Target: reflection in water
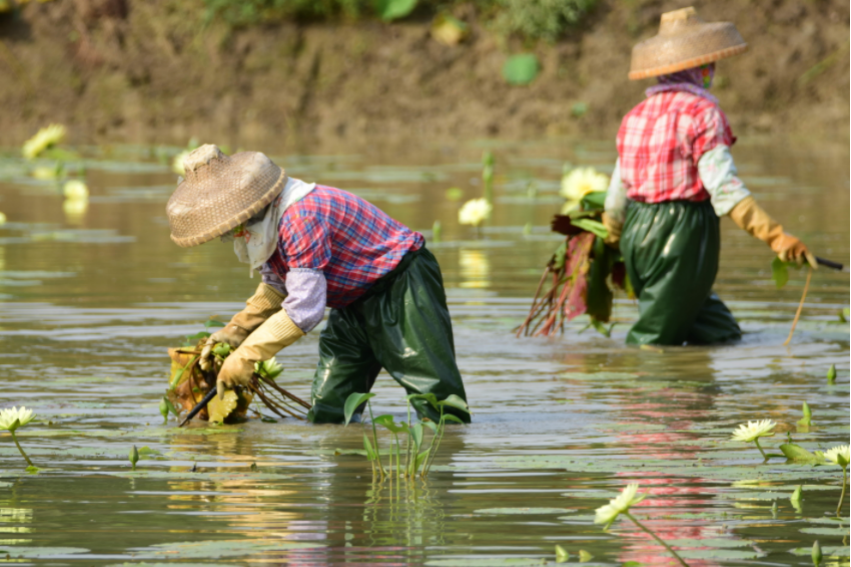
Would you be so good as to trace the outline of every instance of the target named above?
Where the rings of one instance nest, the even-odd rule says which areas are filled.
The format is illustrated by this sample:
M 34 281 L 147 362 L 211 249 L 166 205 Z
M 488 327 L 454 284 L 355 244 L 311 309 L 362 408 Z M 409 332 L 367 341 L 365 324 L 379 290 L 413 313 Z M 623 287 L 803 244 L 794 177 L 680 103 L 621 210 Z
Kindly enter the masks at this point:
M 458 287 L 470 289 L 487 289 L 490 285 L 490 269 L 488 257 L 481 251 L 462 248 L 459 252 L 459 264 L 461 277 L 461 281 Z
M 215 428 L 162 426 L 157 407 L 169 366 L 166 348 L 178 345 L 212 315 L 225 319 L 239 310 L 256 285 L 225 244 L 179 249 L 170 242 L 163 208 L 175 183 L 167 162 L 154 164 L 148 148 L 114 146 L 109 157 L 92 147 L 85 166 L 92 193 L 87 209 L 69 217 L 53 182 L 34 179 L 13 158 L 4 158 L 0 195 L 8 222 L 0 228 L 0 355 L 5 405 L 32 406 L 43 419 L 20 432 L 29 454 L 45 470 L 27 476 L 7 435 L 0 438 L 0 545 L 15 549 L 12 561 L 78 562 L 96 565 L 172 561 L 294 564 L 503 565 L 508 561 L 551 562 L 556 542 L 575 556 L 580 548 L 593 553 L 595 564 L 669 563 L 667 552 L 628 522 L 618 522 L 606 533 L 592 523 L 594 511 L 631 481 L 650 495 L 636 510 L 637 517 L 687 556 L 690 565 L 794 563 L 790 549 L 811 547 L 816 538 L 827 548 L 846 545 L 848 521 L 826 525 L 839 493 L 836 469 L 763 462 L 753 447 L 728 441 L 734 426 L 749 419 L 770 418 L 781 424 L 768 452 L 774 452 L 787 432 L 810 451 L 848 440 L 848 326 L 836 316 L 848 301 L 848 276 L 818 270 L 791 348 L 782 348 L 804 281 L 796 271 L 783 291 L 773 288 L 765 247 L 723 220 L 724 247 L 717 285 L 747 333 L 738 346 L 637 350 L 621 344 L 637 310 L 634 302 L 616 296 L 612 340 L 586 329 L 582 316 L 568 325 L 563 338 L 515 340 L 510 332 L 525 316 L 543 265 L 560 239 L 549 234 L 547 222 L 563 200 L 557 196 L 562 162 L 611 168 L 615 154 L 612 144 L 546 140 L 493 147 L 497 166 L 493 217 L 476 241 L 456 222 L 460 202 L 444 199 L 446 187 L 460 186 L 468 198 L 479 194 L 481 147 L 421 148 L 408 157 L 368 147 L 368 156 L 288 155 L 279 162 L 299 178 L 328 182 L 363 195 L 405 224 L 424 231 L 439 219 L 443 228 L 441 244 L 433 246 L 446 280 L 458 358 L 474 413 L 472 426 L 449 429 L 427 483 L 375 485 L 367 461 L 351 451 L 363 448 L 360 427 L 311 426 L 290 420 Z M 823 256 L 846 262 L 849 255 L 847 151 L 768 144 L 737 147 L 737 161 L 745 181 L 775 216 Z M 313 332 L 281 354 L 283 387 L 307 398 L 316 362 L 317 334 Z M 394 381 L 384 374 L 376 382 L 375 414 L 405 415 Z M 813 409 L 814 426 L 800 433 L 795 427 L 803 400 Z M 133 444 L 154 449 L 130 472 L 126 454 Z M 837 385 L 825 385 L 824 374 L 831 362 L 840 370 Z M 805 486 L 800 511 L 787 499 L 797 485 Z

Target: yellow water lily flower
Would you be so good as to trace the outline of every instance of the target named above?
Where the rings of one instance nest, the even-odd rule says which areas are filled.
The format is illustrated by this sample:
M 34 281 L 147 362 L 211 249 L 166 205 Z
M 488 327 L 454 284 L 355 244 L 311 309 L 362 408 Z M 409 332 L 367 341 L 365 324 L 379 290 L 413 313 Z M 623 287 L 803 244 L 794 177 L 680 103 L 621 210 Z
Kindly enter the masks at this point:
M 54 146 L 62 141 L 66 134 L 66 127 L 60 124 L 52 124 L 41 129 L 31 138 L 23 144 L 22 151 L 23 156 L 28 159 L 33 159 L 49 148 Z
M 590 193 L 597 192 L 606 191 L 609 183 L 609 176 L 596 171 L 594 167 L 579 167 L 573 169 L 562 178 L 560 195 L 567 200 L 562 209 L 562 213 L 566 213 L 577 208 L 583 197 Z
M 824 455 L 825 459 L 844 468 L 848 466 L 851 461 L 851 448 L 847 445 L 835 447 L 825 452 Z
M 21 406 L 20 408 L 14 407 L 5 409 L 0 412 L 0 430 L 7 430 L 14 433 L 16 429 L 29 423 L 36 417 L 32 410 Z
M 64 196 L 69 199 L 80 200 L 84 200 L 88 198 L 89 192 L 87 186 L 82 180 L 73 179 L 68 181 L 64 184 L 63 191 Z
M 599 524 L 604 524 L 607 529 L 617 518 L 622 513 L 628 512 L 630 507 L 642 501 L 646 495 L 637 495 L 637 491 L 639 486 L 636 482 L 624 488 L 619 496 L 613 499 L 608 504 L 596 509 L 594 523 Z
M 774 430 L 776 423 L 771 420 L 767 419 L 758 421 L 750 421 L 746 424 L 740 424 L 738 428 L 733 432 L 732 439 L 737 441 L 748 442 L 753 442 L 761 437 L 770 437 L 774 435 Z
M 466 202 L 459 211 L 458 218 L 460 224 L 476 226 L 480 225 L 485 219 L 489 218 L 492 210 L 492 205 L 484 198 L 470 200 Z

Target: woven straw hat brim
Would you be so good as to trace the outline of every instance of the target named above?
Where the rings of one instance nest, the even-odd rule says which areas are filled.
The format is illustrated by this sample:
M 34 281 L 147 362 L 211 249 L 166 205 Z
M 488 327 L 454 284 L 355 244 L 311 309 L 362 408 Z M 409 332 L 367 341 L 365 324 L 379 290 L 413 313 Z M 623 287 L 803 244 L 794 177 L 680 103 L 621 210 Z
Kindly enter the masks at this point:
M 269 204 L 284 188 L 286 181 L 285 171 L 271 162 L 264 154 L 256 152 L 244 152 L 230 157 L 224 156 L 220 159 L 214 159 L 196 171 L 187 171 L 187 179 L 180 184 L 170 199 L 166 208 L 171 230 L 171 238 L 179 247 L 194 247 L 223 235 L 253 217 Z
M 660 34 L 637 44 L 633 49 L 629 79 L 636 80 L 673 73 L 713 62 L 747 51 L 747 45 L 733 24 L 728 22 L 701 23 L 672 36 Z

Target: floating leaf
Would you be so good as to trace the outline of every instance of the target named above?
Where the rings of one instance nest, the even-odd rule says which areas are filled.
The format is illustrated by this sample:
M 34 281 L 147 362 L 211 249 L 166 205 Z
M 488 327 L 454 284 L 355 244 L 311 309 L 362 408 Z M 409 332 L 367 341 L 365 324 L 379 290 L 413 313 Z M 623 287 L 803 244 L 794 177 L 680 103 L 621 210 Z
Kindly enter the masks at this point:
M 373 0 L 376 12 L 383 21 L 390 21 L 402 18 L 410 14 L 417 5 L 417 0 Z
M 210 320 L 205 321 L 204 326 L 206 329 L 215 328 L 225 327 L 227 325 L 225 323 L 216 320 L 210 319 Z
M 561 546 L 557 544 L 555 547 L 556 563 L 563 563 L 569 561 L 569 553 Z
M 579 561 L 582 562 L 587 562 L 593 559 L 593 555 L 585 550 L 579 550 Z
M 360 393 L 354 392 L 348 396 L 344 406 L 345 425 L 349 424 L 356 410 L 363 404 L 375 396 L 373 393 Z
M 502 72 L 504 78 L 509 84 L 518 86 L 529 84 L 535 79 L 539 72 L 539 62 L 537 56 L 533 54 L 521 54 L 509 57 L 506 61 L 503 67 Z

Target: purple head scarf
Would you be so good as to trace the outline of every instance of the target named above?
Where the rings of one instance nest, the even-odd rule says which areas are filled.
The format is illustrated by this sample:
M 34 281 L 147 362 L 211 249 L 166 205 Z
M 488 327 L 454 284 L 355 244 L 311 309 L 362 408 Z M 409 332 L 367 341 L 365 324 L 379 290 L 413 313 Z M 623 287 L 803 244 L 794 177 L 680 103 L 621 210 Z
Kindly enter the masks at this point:
M 649 97 L 662 92 L 677 91 L 685 91 L 707 99 L 717 104 L 719 100 L 707 91 L 711 86 L 714 75 L 715 67 L 714 62 L 710 64 L 683 70 L 678 72 L 657 77 L 658 84 L 645 90 L 646 97 Z

